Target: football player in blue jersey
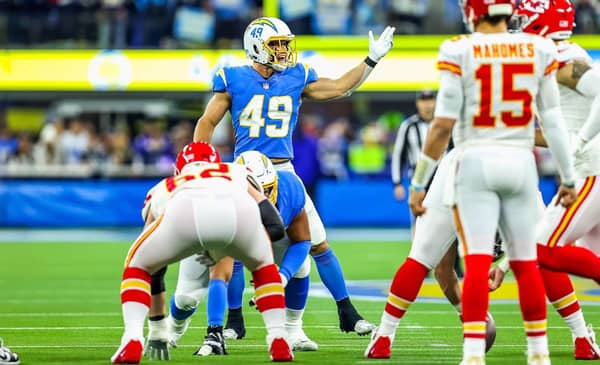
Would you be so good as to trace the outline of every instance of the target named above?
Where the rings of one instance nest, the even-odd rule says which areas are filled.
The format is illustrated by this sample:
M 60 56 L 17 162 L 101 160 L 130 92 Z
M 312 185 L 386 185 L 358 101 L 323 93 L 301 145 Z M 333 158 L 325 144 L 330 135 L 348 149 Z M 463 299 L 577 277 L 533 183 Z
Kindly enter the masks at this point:
M 285 290 L 287 339 L 293 351 L 316 351 L 318 347 L 317 343 L 308 338 L 302 328 L 302 318 L 308 297 L 310 264 L 308 254 L 310 247 L 310 232 L 308 218 L 305 209 L 305 197 L 303 185 L 297 176 L 287 171 L 276 171 L 271 162 L 266 156 L 256 151 L 245 151 L 235 161 L 245 166 L 262 186 L 264 193 L 277 208 L 282 218 L 286 233 L 286 237 L 273 243 L 273 250 Z M 241 307 L 245 284 L 243 267 L 240 261 L 235 261 L 232 272 L 232 265 L 219 263 L 211 269 L 211 279 L 208 289 L 207 314 L 209 327 L 204 342 L 197 351 L 196 355 L 221 355 L 226 354 L 223 332 L 224 312 L 228 302 L 230 308 L 234 308 L 233 315 L 243 323 L 242 310 L 235 310 Z M 244 327 L 225 330 L 225 338 L 242 338 L 245 334 Z M 232 316 L 231 309 L 228 317 Z
M 226 112 L 230 111 L 235 134 L 235 157 L 246 151 L 255 150 L 261 152 L 271 159 L 277 170 L 284 170 L 295 174 L 291 161 L 293 157 L 292 135 L 297 123 L 298 111 L 303 98 L 311 100 L 326 101 L 348 96 L 364 82 L 377 64 L 392 49 L 394 28 L 386 27 L 377 41 L 369 31 L 369 54 L 364 60 L 337 79 L 319 78 L 313 68 L 296 62 L 295 39 L 287 25 L 278 18 L 258 18 L 250 23 L 244 32 L 244 47 L 247 57 L 252 61 L 252 65 L 221 68 L 216 74 L 213 81 L 213 95 L 197 123 L 194 134 L 194 141 L 210 141 L 216 125 L 221 121 Z M 355 331 L 360 335 L 369 334 L 375 326 L 360 316 L 350 301 L 342 271 L 338 260 L 328 244 L 324 227 L 311 199 L 306 195 L 305 209 L 309 219 L 311 242 L 310 253 L 314 258 L 321 279 L 336 301 L 341 330 L 345 332 Z

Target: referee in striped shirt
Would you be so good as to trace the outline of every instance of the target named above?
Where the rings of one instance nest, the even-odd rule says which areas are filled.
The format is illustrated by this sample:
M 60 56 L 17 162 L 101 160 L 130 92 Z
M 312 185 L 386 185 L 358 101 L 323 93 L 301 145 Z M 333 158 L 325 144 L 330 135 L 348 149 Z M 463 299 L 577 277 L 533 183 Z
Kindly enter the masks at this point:
M 403 173 L 407 173 L 407 178 L 411 178 L 431 122 L 433 120 L 435 105 L 435 94 L 432 90 L 426 89 L 416 93 L 416 105 L 417 113 L 404 120 L 399 127 L 392 154 L 391 167 L 392 178 L 394 185 L 394 195 L 397 200 L 402 200 L 406 198 L 406 193 L 402 183 Z

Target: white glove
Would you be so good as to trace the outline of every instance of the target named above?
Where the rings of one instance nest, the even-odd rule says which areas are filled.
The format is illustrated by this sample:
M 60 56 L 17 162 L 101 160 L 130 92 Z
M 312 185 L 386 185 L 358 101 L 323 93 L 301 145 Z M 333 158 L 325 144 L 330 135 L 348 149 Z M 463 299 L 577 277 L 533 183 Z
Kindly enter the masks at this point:
M 393 35 L 395 31 L 395 27 L 387 26 L 376 41 L 374 38 L 373 33 L 370 29 L 369 34 L 369 53 L 368 57 L 373 61 L 378 62 L 390 51 L 393 46 Z
M 212 257 L 210 255 L 208 251 L 204 251 L 202 252 L 197 254 L 195 260 L 200 263 L 206 266 L 214 266 L 216 263 Z

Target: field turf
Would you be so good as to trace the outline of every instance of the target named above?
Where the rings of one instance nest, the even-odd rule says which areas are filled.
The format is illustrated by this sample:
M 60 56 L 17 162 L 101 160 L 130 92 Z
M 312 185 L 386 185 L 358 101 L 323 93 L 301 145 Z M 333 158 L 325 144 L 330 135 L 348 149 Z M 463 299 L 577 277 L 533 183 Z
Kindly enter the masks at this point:
M 20 354 L 23 364 L 108 364 L 110 357 L 118 346 L 122 332 L 119 292 L 120 277 L 124 258 L 129 247 L 129 243 L 0 243 L 0 334 L 11 348 Z M 317 353 L 296 353 L 296 363 L 304 364 L 459 364 L 462 344 L 460 323 L 454 309 L 444 301 L 415 303 L 404 318 L 397 333 L 392 360 L 369 361 L 362 357 L 369 338 L 339 332 L 335 303 L 330 298 L 310 296 L 304 319 L 306 333 L 321 345 Z M 229 356 L 200 358 L 191 356 L 205 334 L 205 313 L 203 303 L 194 318 L 190 329 L 180 341 L 181 346 L 171 351 L 171 364 L 260 364 L 269 362 L 260 315 L 255 309 L 244 306 L 248 332 L 246 339 L 228 342 Z M 342 263 L 347 280 L 390 280 L 398 265 L 407 253 L 409 245 L 404 243 L 368 242 L 360 243 L 334 242 L 333 246 Z M 525 339 L 517 303 L 493 301 L 491 306 L 498 328 L 496 344 L 487 357 L 487 364 L 525 364 Z M 570 332 L 549 305 L 549 341 L 554 364 L 573 364 Z M 355 305 L 367 319 L 378 323 L 385 299 L 354 300 Z M 600 324 L 600 307 L 584 305 L 587 322 Z M 174 265 L 169 271 L 167 285 L 169 294 L 174 289 L 177 269 Z M 320 282 L 313 265 L 312 283 L 316 285 Z

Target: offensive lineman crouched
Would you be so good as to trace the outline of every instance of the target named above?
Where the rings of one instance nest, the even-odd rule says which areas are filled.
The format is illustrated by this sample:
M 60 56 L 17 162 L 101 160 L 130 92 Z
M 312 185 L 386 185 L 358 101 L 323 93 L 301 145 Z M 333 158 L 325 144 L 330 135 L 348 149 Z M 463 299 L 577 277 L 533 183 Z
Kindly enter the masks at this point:
M 225 256 L 238 257 L 252 272 L 257 299 L 257 306 L 263 317 L 267 331 L 267 342 L 272 361 L 292 361 L 293 355 L 286 339 L 283 287 L 269 247 L 270 241 L 262 225 L 257 204 L 267 199 L 247 181 L 248 172 L 240 165 L 220 163 L 220 156 L 210 144 L 199 142 L 187 144 L 182 153 L 187 163 L 178 175 L 167 179 L 173 186 L 173 191 L 164 213 L 140 235 L 128 252 L 121 287 L 121 298 L 125 329 L 120 346 L 111 359 L 112 363 L 139 363 L 143 352 L 143 332 L 144 322 L 150 306 L 150 274 L 169 264 L 199 252 L 208 260 L 218 260 Z

